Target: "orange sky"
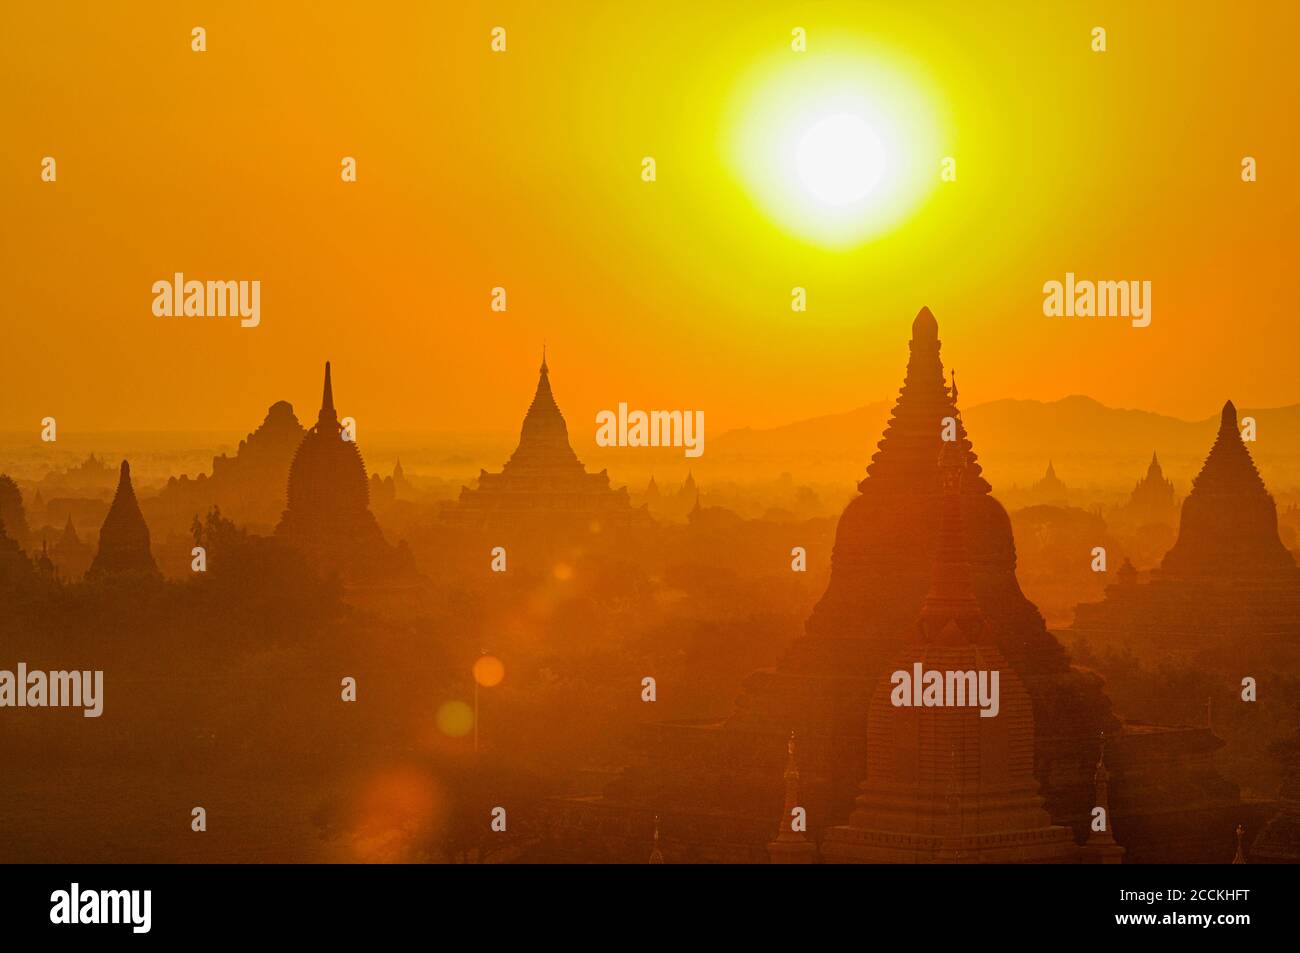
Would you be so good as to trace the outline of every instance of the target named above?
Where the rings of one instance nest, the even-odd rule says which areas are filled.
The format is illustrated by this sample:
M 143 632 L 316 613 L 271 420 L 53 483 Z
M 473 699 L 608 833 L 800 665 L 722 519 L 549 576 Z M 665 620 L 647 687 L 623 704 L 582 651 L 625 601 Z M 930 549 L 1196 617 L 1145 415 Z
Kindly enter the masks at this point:
M 513 430 L 531 395 L 543 339 L 571 431 L 593 431 L 596 410 L 617 407 L 704 409 L 711 435 L 734 426 L 775 424 L 890 398 L 902 379 L 908 323 L 922 303 L 934 309 L 966 404 L 1007 396 L 1053 399 L 1072 393 L 1193 418 L 1213 415 L 1226 396 L 1251 407 L 1300 402 L 1293 366 L 1297 335 L 1284 276 L 1297 262 L 1296 4 L 1006 3 L 984 11 L 969 3 L 684 3 L 356 4 L 181 3 L 4 5 L 0 10 L 4 299 L 0 431 L 36 431 L 47 414 L 67 430 L 251 430 L 276 398 L 312 417 L 324 359 L 333 360 L 338 407 L 369 430 Z M 898 226 L 852 248 L 830 249 L 788 232 L 757 203 L 728 158 L 730 119 L 753 71 L 859 42 L 888 53 L 925 102 L 959 178 L 936 187 Z M 262 325 L 153 316 L 151 284 L 178 271 L 195 278 L 261 280 Z M 1065 275 L 1153 282 L 1153 324 L 1043 317 L 1042 283 Z M 488 310 L 492 286 L 507 287 L 509 312 Z M 1259 182 L 1240 181 L 1241 156 L 1258 158 Z M 790 312 L 793 285 L 808 287 L 809 311 Z M 343 155 L 357 157 L 359 182 L 340 182 Z M 808 53 L 788 50 L 793 26 L 808 30 Z M 490 51 L 490 29 L 507 27 L 507 53 Z M 191 27 L 207 28 L 208 52 L 190 51 Z M 658 182 L 640 181 L 642 156 L 657 158 Z M 1108 52 L 1091 52 L 1089 31 L 1107 28 Z M 57 159 L 57 183 L 39 180 L 45 155 Z

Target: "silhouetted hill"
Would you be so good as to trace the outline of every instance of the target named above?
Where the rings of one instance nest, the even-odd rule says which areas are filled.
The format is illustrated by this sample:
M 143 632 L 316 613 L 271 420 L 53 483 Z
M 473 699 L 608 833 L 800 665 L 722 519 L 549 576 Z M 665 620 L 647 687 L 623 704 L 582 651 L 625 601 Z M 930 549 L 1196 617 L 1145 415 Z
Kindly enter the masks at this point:
M 1208 451 L 1220 422 L 1217 414 L 1195 422 L 1143 410 L 1110 408 L 1087 396 L 1074 395 L 1054 401 L 1003 399 L 965 408 L 962 416 L 982 462 L 991 473 L 995 486 L 1026 485 L 1041 477 L 1050 458 L 1062 480 L 1069 486 L 1111 486 L 1129 489 L 1142 476 L 1154 450 L 1183 494 Z M 851 474 L 860 478 L 887 421 L 890 405 L 881 401 L 844 413 L 817 417 L 770 429 L 741 429 L 718 435 L 706 454 L 712 463 L 733 465 L 745 460 L 784 468 L 802 476 L 817 468 L 839 469 L 844 461 L 852 464 Z M 1274 490 L 1300 484 L 1300 408 L 1299 404 L 1276 408 L 1242 408 L 1240 416 L 1256 418 L 1259 438 L 1249 449 Z

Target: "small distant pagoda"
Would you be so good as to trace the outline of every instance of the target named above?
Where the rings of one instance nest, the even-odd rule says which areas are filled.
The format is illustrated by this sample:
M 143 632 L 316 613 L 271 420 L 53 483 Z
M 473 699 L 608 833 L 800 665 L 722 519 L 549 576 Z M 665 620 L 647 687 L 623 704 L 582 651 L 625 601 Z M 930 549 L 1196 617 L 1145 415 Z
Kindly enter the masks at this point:
M 1035 483 L 1030 490 L 1030 496 L 1035 503 L 1041 504 L 1063 506 L 1067 504 L 1070 492 L 1068 487 L 1060 480 L 1055 471 L 1053 462 L 1049 461 L 1044 477 Z
M 999 711 L 986 719 L 977 704 L 938 707 L 894 706 L 890 681 L 884 678 L 876 689 L 869 708 L 866 778 L 848 824 L 826 830 L 821 853 L 829 863 L 1071 863 L 1079 857 L 1069 828 L 1051 823 L 1034 774 L 1034 709 L 1028 692 L 995 643 L 974 592 L 962 521 L 961 481 L 966 455 L 954 442 L 944 446 L 941 467 L 944 496 L 931 584 L 908 644 L 896 660 L 896 669 L 910 671 L 919 662 L 923 671 L 1000 673 Z
M 335 409 L 332 389 L 331 366 L 326 362 L 322 401 L 316 424 L 307 431 L 295 453 L 289 470 L 286 508 L 275 531 L 276 536 L 302 552 L 316 568 L 326 573 L 335 572 L 350 578 L 381 575 L 392 569 L 398 554 L 387 545 L 369 506 L 369 489 L 364 462 L 355 441 L 346 438 Z
M 809 838 L 803 825 L 795 825 L 795 813 L 803 807 L 800 803 L 800 778 L 796 757 L 795 735 L 792 731 L 787 747 L 787 760 L 783 776 L 785 784 L 784 806 L 776 838 L 766 846 L 772 864 L 811 864 L 817 862 L 817 847 Z
M 458 503 L 446 510 L 449 523 L 477 527 L 510 527 L 522 524 L 569 525 L 586 531 L 626 524 L 645 517 L 644 510 L 632 508 L 626 486 L 612 490 L 607 470 L 589 474 L 571 446 L 565 421 L 552 391 L 544 352 L 536 391 L 522 425 L 518 446 L 498 474 L 481 470 L 476 488 L 462 487 Z
M 1300 570 L 1279 537 L 1275 502 L 1264 484 L 1239 433 L 1235 406 L 1229 400 L 1223 407 L 1218 435 L 1182 507 L 1178 537 L 1147 584 L 1136 584 L 1132 576 L 1108 588 L 1104 602 L 1078 605 L 1072 633 L 1095 644 L 1142 642 L 1149 647 L 1179 654 L 1214 644 L 1258 648 L 1271 642 L 1292 643 L 1300 636 Z
M 93 559 L 93 550 L 79 538 L 70 513 L 63 531 L 49 554 L 52 561 L 65 580 L 74 581 L 81 578 L 87 571 Z
M 124 459 L 120 466 L 119 481 L 113 500 L 100 531 L 97 552 L 87 573 L 88 579 L 127 573 L 159 574 L 151 552 L 150 534 L 138 504 L 131 480 L 129 463 Z
M 1178 520 L 1178 514 L 1173 483 L 1164 476 L 1157 456 L 1154 452 L 1146 474 L 1136 485 L 1127 503 L 1116 512 L 1115 516 L 1121 521 L 1137 526 L 1155 524 L 1175 525 Z

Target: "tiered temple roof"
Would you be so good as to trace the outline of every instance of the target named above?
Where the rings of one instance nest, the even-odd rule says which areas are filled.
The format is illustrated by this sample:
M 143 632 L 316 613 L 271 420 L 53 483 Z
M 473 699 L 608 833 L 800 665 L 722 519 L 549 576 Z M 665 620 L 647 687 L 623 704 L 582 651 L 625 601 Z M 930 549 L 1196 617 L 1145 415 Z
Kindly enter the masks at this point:
M 92 577 L 131 572 L 158 573 L 151 551 L 149 531 L 139 507 L 131 481 L 129 463 L 123 459 L 120 468 L 119 483 L 112 503 L 100 531 L 97 551 L 87 575 Z
M 546 360 L 543 356 L 536 392 L 523 421 L 518 445 L 499 474 L 481 470 L 477 488 L 463 487 L 457 505 L 448 509 L 448 519 L 456 524 L 476 526 L 514 525 L 520 522 L 571 522 L 585 529 L 592 523 L 624 523 L 636 519 L 642 511 L 632 509 L 626 487 L 612 489 L 607 471 L 588 473 L 570 444 L 567 426 L 552 392 Z

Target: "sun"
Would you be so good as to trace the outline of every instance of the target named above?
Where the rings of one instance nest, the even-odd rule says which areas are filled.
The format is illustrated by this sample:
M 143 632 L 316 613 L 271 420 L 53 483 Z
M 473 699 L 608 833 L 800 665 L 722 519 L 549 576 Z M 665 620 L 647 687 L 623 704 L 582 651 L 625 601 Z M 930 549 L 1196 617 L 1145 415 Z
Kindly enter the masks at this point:
M 838 114 L 819 121 L 803 134 L 797 150 L 797 170 L 804 187 L 819 201 L 830 206 L 842 206 L 865 198 L 878 186 L 885 167 L 885 155 L 879 139 L 872 128 L 860 117 L 850 114 Z
M 755 204 L 780 227 L 798 237 L 823 246 L 850 248 L 901 225 L 940 181 L 943 151 L 940 147 L 940 110 L 919 70 L 894 56 L 850 40 L 818 54 L 785 54 L 760 63 L 738 83 L 723 137 L 729 163 Z

